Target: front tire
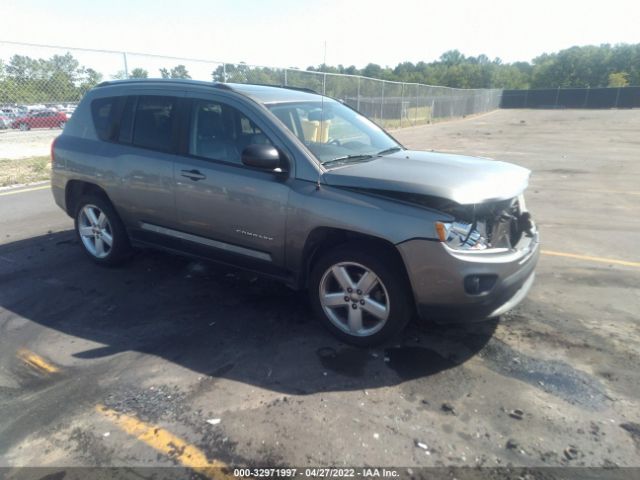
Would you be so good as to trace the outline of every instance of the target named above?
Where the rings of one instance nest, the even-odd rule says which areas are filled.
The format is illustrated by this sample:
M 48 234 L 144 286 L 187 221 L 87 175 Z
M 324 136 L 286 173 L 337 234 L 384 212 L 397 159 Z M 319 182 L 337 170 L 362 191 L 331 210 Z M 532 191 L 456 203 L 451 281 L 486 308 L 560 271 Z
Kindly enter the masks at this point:
M 320 258 L 313 268 L 310 276 L 309 289 L 310 298 L 315 314 L 331 332 L 345 342 L 359 346 L 372 346 L 389 340 L 399 333 L 406 325 L 411 317 L 412 305 L 409 287 L 399 264 L 382 249 L 372 247 L 363 249 L 360 245 L 346 244 L 331 251 Z
M 83 197 L 78 201 L 75 216 L 75 230 L 83 249 L 90 259 L 99 265 L 112 266 L 120 264 L 131 255 L 131 247 L 125 227 L 110 202 L 102 196 L 88 195 Z

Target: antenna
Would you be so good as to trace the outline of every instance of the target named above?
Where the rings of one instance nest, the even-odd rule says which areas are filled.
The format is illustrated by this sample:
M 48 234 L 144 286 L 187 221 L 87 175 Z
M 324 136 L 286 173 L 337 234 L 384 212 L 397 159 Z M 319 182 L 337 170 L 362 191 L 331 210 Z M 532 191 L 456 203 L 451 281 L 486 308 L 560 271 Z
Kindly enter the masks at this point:
M 323 84 L 321 100 L 321 119 L 319 132 L 321 141 L 324 137 L 324 125 L 325 121 L 324 114 L 324 98 L 326 87 L 326 61 L 327 43 L 325 39 L 324 44 L 324 51 L 322 68 L 323 70 Z
M 326 85 L 326 72 L 323 72 L 323 87 L 321 97 L 321 110 L 319 134 L 319 139 L 321 142 L 324 137 L 324 126 L 325 122 L 324 117 L 324 97 Z M 326 70 L 326 65 L 327 43 L 325 39 L 324 44 L 324 51 L 322 69 Z M 316 190 L 320 190 L 320 180 L 321 174 L 319 171 L 317 181 Z

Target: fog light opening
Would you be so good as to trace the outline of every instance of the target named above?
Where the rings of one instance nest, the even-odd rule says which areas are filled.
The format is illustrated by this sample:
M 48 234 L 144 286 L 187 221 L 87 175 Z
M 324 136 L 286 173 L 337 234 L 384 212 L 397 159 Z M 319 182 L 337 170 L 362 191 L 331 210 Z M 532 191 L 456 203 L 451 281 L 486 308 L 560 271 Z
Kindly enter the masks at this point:
M 497 280 L 497 275 L 470 275 L 464 278 L 464 287 L 467 294 L 472 295 L 482 295 L 488 293 L 494 287 Z

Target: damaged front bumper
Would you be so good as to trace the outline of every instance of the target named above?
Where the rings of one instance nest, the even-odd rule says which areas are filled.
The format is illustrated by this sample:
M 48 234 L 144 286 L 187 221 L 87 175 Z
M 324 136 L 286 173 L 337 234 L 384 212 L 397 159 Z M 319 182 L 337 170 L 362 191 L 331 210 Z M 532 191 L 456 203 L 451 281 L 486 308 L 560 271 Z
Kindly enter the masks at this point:
M 399 244 L 398 248 L 404 260 L 414 296 L 418 313 L 421 317 L 435 320 L 457 322 L 476 321 L 498 316 L 516 306 L 527 294 L 533 283 L 535 275 L 534 271 L 539 257 L 539 234 L 534 230 L 528 235 L 523 235 L 513 249 L 491 249 L 480 251 L 461 251 L 450 248 L 441 242 L 423 239 L 414 239 Z

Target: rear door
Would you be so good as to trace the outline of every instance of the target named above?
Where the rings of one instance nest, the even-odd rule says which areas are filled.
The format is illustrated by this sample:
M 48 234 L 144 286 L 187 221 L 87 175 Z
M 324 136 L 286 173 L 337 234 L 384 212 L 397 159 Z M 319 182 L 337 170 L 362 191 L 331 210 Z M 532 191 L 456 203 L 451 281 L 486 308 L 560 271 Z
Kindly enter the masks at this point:
M 170 95 L 151 91 L 144 94 L 95 100 L 92 107 L 95 124 L 102 127 L 102 135 L 111 141 L 104 144 L 103 154 L 109 158 L 109 162 L 115 169 L 105 174 L 114 176 L 109 191 L 113 201 L 131 232 L 133 237 L 143 240 L 155 241 L 153 237 L 148 235 L 144 225 L 155 225 L 167 227 L 175 227 L 175 207 L 173 169 L 177 148 L 177 121 L 183 100 L 179 95 Z
M 266 270 L 284 264 L 284 251 L 289 181 L 286 176 L 247 167 L 241 163 L 242 149 L 251 144 L 268 143 L 282 149 L 274 135 L 258 115 L 239 102 L 213 95 L 203 99 L 194 94 L 190 99 L 190 106 L 184 122 L 189 127 L 185 130 L 183 153 L 176 162 L 175 173 L 176 214 L 180 230 L 189 235 L 184 238 L 189 246 L 210 251 L 212 255 L 230 259 L 234 263 L 257 261 Z

